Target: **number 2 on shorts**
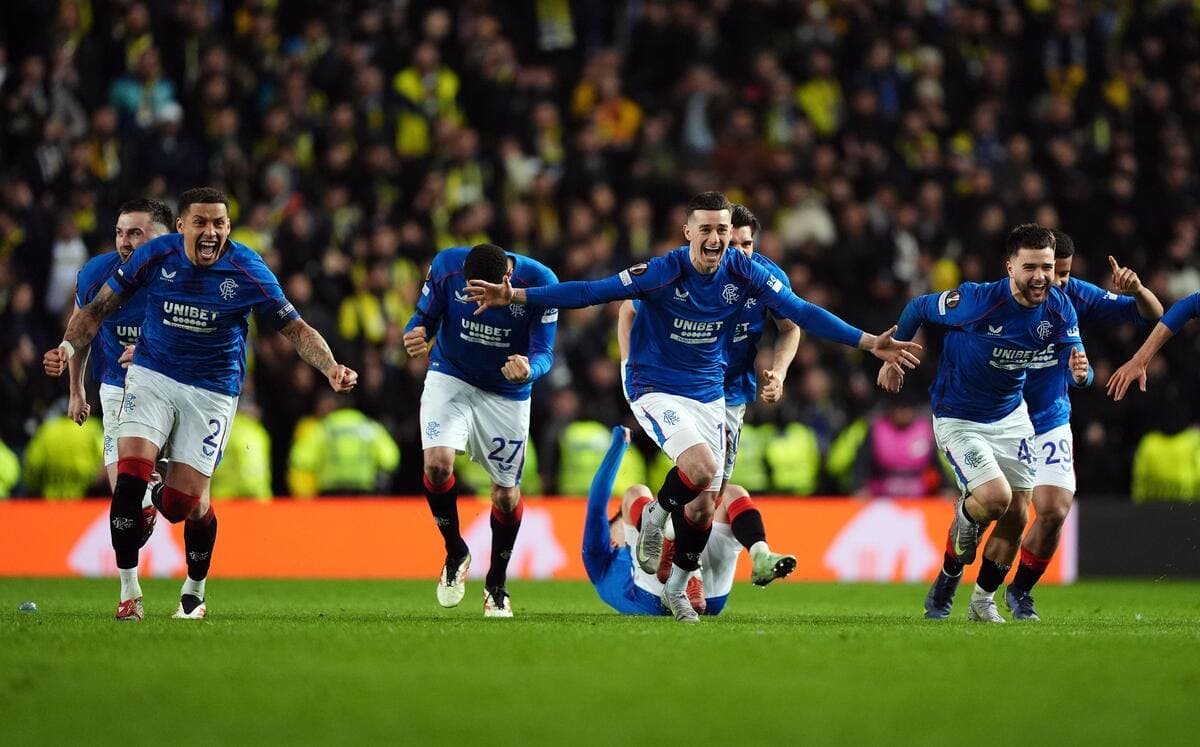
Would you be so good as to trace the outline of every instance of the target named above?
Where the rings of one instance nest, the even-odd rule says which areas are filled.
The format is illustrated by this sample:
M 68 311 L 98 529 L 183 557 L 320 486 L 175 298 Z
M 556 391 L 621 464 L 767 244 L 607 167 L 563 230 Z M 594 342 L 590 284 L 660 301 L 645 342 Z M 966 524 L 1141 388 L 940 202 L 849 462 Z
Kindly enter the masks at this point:
M 213 429 L 211 434 L 203 439 L 203 444 L 205 445 L 202 449 L 203 454 L 207 457 L 213 456 L 219 448 L 219 446 L 216 440 L 220 433 L 222 428 L 221 422 L 216 419 L 210 419 L 207 424 Z

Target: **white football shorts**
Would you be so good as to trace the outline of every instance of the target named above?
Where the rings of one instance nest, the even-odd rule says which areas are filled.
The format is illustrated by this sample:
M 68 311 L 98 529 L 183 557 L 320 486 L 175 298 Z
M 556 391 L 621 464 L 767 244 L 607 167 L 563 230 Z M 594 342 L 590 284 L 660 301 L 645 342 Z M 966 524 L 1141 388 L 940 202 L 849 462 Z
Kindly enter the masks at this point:
M 725 415 L 725 454 L 723 476 L 725 481 L 730 480 L 734 471 L 742 426 L 746 409 L 746 404 L 740 405 L 726 405 L 724 409 Z
M 152 441 L 161 451 L 168 445 L 172 461 L 189 465 L 210 478 L 219 462 L 239 398 L 182 383 L 150 369 L 132 364 L 127 371 L 123 400 L 116 410 L 118 419 L 117 438 L 136 437 Z
M 1013 491 L 1031 491 L 1035 478 L 1034 436 L 1026 405 L 1023 399 L 1019 406 L 1000 420 L 990 423 L 980 423 L 962 419 L 932 417 L 936 444 L 949 459 L 955 473 L 960 489 L 969 490 L 998 477 L 1005 477 Z
M 1036 471 L 1035 486 L 1045 485 L 1058 487 L 1068 490 L 1073 494 L 1076 490 L 1076 479 L 1073 462 L 1073 435 L 1070 424 L 1066 423 L 1043 434 L 1035 435 L 1033 448 L 1036 461 Z
M 633 413 L 644 430 L 674 462 L 687 449 L 698 444 L 706 444 L 710 449 L 718 465 L 724 464 L 726 440 L 725 435 L 725 408 L 723 398 L 704 403 L 677 395 L 654 392 L 649 393 L 630 403 Z M 715 491 L 720 489 L 723 474 L 719 469 L 707 489 Z
M 524 463 L 529 428 L 530 400 L 517 401 L 486 391 L 452 376 L 431 370 L 427 372 L 420 404 L 420 423 L 423 449 L 447 447 L 469 454 L 472 459 L 482 465 L 496 485 L 503 487 L 519 485 Z

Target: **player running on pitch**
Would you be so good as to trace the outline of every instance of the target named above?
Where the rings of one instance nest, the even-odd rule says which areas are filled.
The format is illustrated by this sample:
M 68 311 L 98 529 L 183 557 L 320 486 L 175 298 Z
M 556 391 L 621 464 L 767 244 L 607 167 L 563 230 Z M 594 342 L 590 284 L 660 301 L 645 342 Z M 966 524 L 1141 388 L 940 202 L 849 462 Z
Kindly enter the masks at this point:
M 520 527 L 523 510 L 519 486 L 528 438 L 531 384 L 551 369 L 558 314 L 556 308 L 533 310 L 515 304 L 476 316 L 465 283 L 479 279 L 524 288 L 556 283 L 554 272 L 536 260 L 509 253 L 492 244 L 443 250 L 435 257 L 403 339 L 409 356 L 422 356 L 429 350 L 428 341 L 436 334 L 420 406 L 426 498 L 445 543 L 446 555 L 437 588 L 437 599 L 445 608 L 459 605 L 465 593 L 465 578 L 472 557 L 459 529 L 456 482 L 453 472 L 455 453 L 463 450 L 484 467 L 492 479 L 492 551 L 484 588 L 484 612 L 487 617 L 512 617 L 512 610 L 506 586 L 507 565 Z
M 141 245 L 98 292 L 95 298 L 71 318 L 62 343 L 44 355 L 44 368 L 50 376 L 60 376 L 77 350 L 90 343 L 105 319 L 143 287 L 147 306 L 141 336 L 125 379 L 125 392 L 119 415 L 117 479 L 110 510 L 110 527 L 121 583 L 117 620 L 142 620 L 144 612 L 137 572 L 142 497 L 162 448 L 170 442 L 171 461 L 158 509 L 171 523 L 185 521 L 184 536 L 188 572 L 175 618 L 200 619 L 206 615 L 205 588 L 218 525 L 207 495 L 208 485 L 228 432 L 244 380 L 247 319 L 252 310 L 263 323 L 272 324 L 293 343 L 302 359 L 324 373 L 334 391 L 350 391 L 358 380 L 355 371 L 337 363 L 323 337 L 302 320 L 259 255 L 248 247 L 228 240 L 231 227 L 225 194 L 213 188 L 196 188 L 181 194 L 176 226 L 181 233 L 167 235 Z
M 124 348 L 137 342 L 145 314 L 145 292 L 132 295 L 114 312 L 105 319 L 93 343 L 78 350 L 78 355 L 69 359 L 69 394 L 68 416 L 78 424 L 83 424 L 90 414 L 84 377 L 90 362 L 91 375 L 98 383 L 103 426 L 103 456 L 111 493 L 115 487 L 117 476 L 117 421 L 123 398 L 126 371 L 119 361 Z M 134 199 L 121 204 L 115 229 L 115 251 L 95 256 L 78 271 L 75 298 L 75 312 L 89 303 L 117 268 L 142 244 L 169 232 L 173 222 L 170 210 L 162 202 L 146 199 Z M 148 491 L 143 500 L 142 535 L 140 544 L 144 545 L 153 530 L 156 514 Z
M 621 514 L 610 520 L 605 514 L 621 461 L 629 445 L 629 430 L 623 427 L 615 427 L 608 450 L 589 491 L 582 548 L 583 561 L 589 578 L 601 599 L 619 613 L 634 615 L 671 615 L 662 603 L 662 581 L 657 575 L 645 573 L 631 558 L 637 534 L 634 523 L 652 497 L 647 486 L 635 485 L 624 491 Z M 742 548 L 765 548 L 769 554 L 762 516 L 745 490 L 735 485 L 730 485 L 715 515 L 713 533 L 701 556 L 700 568 L 689 580 L 686 593 L 697 614 L 717 615 L 723 610 L 732 587 L 738 555 Z M 774 579 L 773 575 L 764 580 L 754 579 L 755 585 L 764 585 Z
M 1083 354 L 1076 314 L 1065 294 L 1054 285 L 1054 238 L 1050 231 L 1033 223 L 1013 228 L 1006 241 L 1008 278 L 984 284 L 966 283 L 954 290 L 920 296 L 910 301 L 902 312 L 897 337 L 910 340 L 923 324 L 945 328 L 946 333 L 937 376 L 931 390 L 935 439 L 953 466 L 963 496 L 958 502 L 948 536 L 943 567 L 925 599 L 926 618 L 946 618 L 964 566 L 974 561 L 980 537 L 989 523 L 1000 520 L 995 531 L 1018 539 L 1024 528 L 1024 511 L 1019 508 L 1028 504 L 1035 479 L 1032 427 L 1022 393 L 1027 368 L 1049 345 L 1070 350 L 1072 360 Z M 967 617 L 975 621 L 1003 622 L 992 596 L 1004 578 L 1003 559 L 986 553 Z M 893 366 L 884 365 L 879 374 L 879 385 L 891 392 L 898 391 L 904 374 Z M 1019 510 L 1009 512 L 1014 501 Z
M 728 343 L 735 329 L 735 320 L 746 300 L 752 296 L 814 335 L 873 352 L 879 358 L 914 367 L 919 346 L 892 340 L 892 329 L 879 336 L 864 333 L 830 313 L 793 295 L 781 282 L 740 252 L 728 252 L 732 206 L 721 192 L 705 192 L 689 201 L 684 234 L 689 244 L 599 281 L 562 283 L 539 288 L 514 288 L 511 283 L 469 282 L 471 299 L 480 302 L 476 313 L 511 304 L 576 308 L 636 297 L 643 302 L 631 332 L 630 353 L 625 372 L 626 387 L 637 421 L 675 463 L 654 500 L 644 508 L 636 554 L 638 563 L 647 572 L 656 572 L 662 548 L 662 527 L 673 514 L 676 535 L 674 561 L 663 596 L 678 621 L 697 623 L 699 619 L 686 597 L 686 582 L 697 567 L 711 528 L 724 460 L 724 381 Z
M 771 368 L 764 371 L 763 402 L 773 403 L 781 400 L 788 370 L 797 351 L 801 336 L 800 328 L 792 321 L 768 313 L 767 306 L 752 296 L 746 300 L 737 319 L 734 334 L 730 341 L 724 385 L 725 456 L 720 493 L 724 494 L 735 467 L 742 426 L 747 406 L 755 400 L 757 389 L 756 359 L 767 318 L 771 318 L 778 329 Z M 763 267 L 790 290 L 791 285 L 786 273 L 766 256 L 754 250 L 761 226 L 754 214 L 743 205 L 733 204 L 731 215 L 731 236 L 729 245 Z M 764 585 L 777 578 L 784 578 L 795 569 L 795 556 L 769 552 L 764 544 L 748 547 L 753 562 L 752 575 L 756 584 Z M 618 343 L 624 372 L 629 355 L 629 340 L 639 301 L 626 301 L 621 304 L 618 322 Z M 673 555 L 673 540 L 663 539 L 663 556 Z M 639 513 L 629 522 L 635 526 L 641 522 Z
M 1005 591 L 1005 602 L 1015 620 L 1038 620 L 1031 591 L 1050 562 L 1058 546 L 1061 530 L 1072 506 L 1076 485 L 1074 466 L 1074 445 L 1071 427 L 1069 388 L 1085 375 L 1084 386 L 1090 385 L 1092 373 L 1085 355 L 1078 355 L 1068 362 L 1069 351 L 1049 348 L 1030 365 L 1024 387 L 1024 396 L 1035 433 L 1033 447 L 1036 471 L 1032 500 L 1036 516 L 1019 542 L 1019 563 L 1014 578 Z M 1064 291 L 1075 309 L 1081 326 L 1093 323 L 1114 325 L 1152 323 L 1162 316 L 1162 305 L 1153 293 L 1141 283 L 1136 273 L 1120 266 L 1114 257 L 1108 256 L 1115 293 L 1071 276 L 1075 246 L 1069 235 L 1055 229 L 1055 285 Z M 1018 552 L 1017 539 L 993 534 L 983 549 L 986 557 L 1005 557 L 1010 565 Z

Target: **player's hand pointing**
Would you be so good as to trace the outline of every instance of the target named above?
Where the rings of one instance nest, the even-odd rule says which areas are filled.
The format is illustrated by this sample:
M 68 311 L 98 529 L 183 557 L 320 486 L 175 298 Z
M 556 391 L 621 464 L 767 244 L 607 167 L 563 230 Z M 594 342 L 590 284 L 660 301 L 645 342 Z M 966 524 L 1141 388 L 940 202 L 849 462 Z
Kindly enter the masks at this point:
M 921 362 L 915 353 L 922 350 L 922 346 L 914 342 L 897 341 L 892 337 L 899 327 L 894 326 L 881 334 L 874 337 L 869 348 L 870 352 L 878 358 L 886 362 L 892 362 L 912 369 Z
M 1111 375 L 1106 385 L 1107 394 L 1117 401 L 1122 400 L 1131 384 L 1136 380 L 1142 393 L 1146 391 L 1147 371 L 1147 365 L 1135 357 L 1126 362 Z
M 505 276 L 500 284 L 492 283 L 477 279 L 469 281 L 467 285 L 468 300 L 477 302 L 478 307 L 473 314 L 477 315 L 489 308 L 510 305 L 514 300 L 514 292 L 509 277 Z
M 522 383 L 528 380 L 531 374 L 531 368 L 527 357 L 522 355 L 510 355 L 501 370 L 507 380 L 516 383 Z
M 1080 386 L 1084 385 L 1088 379 L 1089 364 L 1086 352 L 1077 348 L 1073 348 L 1070 355 L 1069 365 L 1072 376 L 1076 384 Z
M 1133 270 L 1121 267 L 1115 258 L 1110 254 L 1108 258 L 1112 272 L 1113 284 L 1116 292 L 1123 295 L 1136 295 L 1141 291 L 1142 285 L 1138 276 Z
M 358 375 L 353 369 L 341 364 L 334 364 L 326 374 L 331 387 L 336 392 L 342 393 L 351 391 L 357 383 Z
M 904 381 L 904 373 L 902 367 L 897 364 L 888 362 L 883 364 L 877 377 L 877 385 L 881 388 L 890 393 L 897 393 L 902 389 Z
M 425 355 L 428 350 L 428 345 L 426 337 L 426 330 L 424 326 L 418 326 L 407 332 L 403 336 L 403 342 L 405 349 L 409 356 L 416 358 Z

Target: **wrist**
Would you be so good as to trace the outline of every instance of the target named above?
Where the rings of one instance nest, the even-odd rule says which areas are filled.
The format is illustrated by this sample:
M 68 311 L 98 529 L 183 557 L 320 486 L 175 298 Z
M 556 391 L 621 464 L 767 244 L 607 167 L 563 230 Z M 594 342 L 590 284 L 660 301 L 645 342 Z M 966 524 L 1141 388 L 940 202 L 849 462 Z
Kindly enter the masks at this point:
M 874 347 L 876 336 L 872 334 L 863 332 L 858 344 L 858 349 L 863 350 L 870 350 Z
M 59 343 L 58 347 L 65 351 L 68 361 L 75 356 L 76 350 L 75 346 L 67 340 L 65 339 Z

